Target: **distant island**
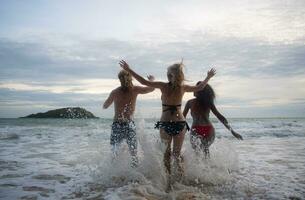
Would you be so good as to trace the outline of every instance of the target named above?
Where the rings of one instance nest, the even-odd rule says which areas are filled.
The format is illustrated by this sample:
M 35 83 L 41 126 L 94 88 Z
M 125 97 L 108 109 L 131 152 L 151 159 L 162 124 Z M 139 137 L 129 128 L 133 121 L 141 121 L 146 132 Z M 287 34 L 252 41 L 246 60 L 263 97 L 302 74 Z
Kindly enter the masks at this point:
M 66 107 L 68 108 L 63 108 L 52 110 L 42 113 L 31 114 L 27 116 L 20 118 L 59 118 L 76 119 L 83 119 L 94 118 L 98 118 L 91 113 L 83 108 L 77 107 Z

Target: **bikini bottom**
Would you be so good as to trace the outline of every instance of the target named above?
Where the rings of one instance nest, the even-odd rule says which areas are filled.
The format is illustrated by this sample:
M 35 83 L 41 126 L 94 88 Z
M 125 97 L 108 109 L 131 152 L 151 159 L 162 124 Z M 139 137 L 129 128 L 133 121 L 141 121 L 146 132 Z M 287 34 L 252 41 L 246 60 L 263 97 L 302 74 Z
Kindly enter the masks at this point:
M 161 129 L 160 128 L 164 129 L 167 134 L 171 136 L 173 136 L 178 135 L 186 126 L 187 130 L 191 130 L 190 129 L 186 121 L 159 121 L 155 124 L 155 128 L 157 129 Z

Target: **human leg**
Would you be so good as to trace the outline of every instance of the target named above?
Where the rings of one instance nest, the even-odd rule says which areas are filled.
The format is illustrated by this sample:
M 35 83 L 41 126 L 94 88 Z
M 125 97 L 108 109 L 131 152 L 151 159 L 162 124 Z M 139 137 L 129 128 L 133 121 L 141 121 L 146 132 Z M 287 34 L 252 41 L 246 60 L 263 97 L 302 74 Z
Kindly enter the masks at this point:
M 196 133 L 192 131 L 190 134 L 190 141 L 192 149 L 193 149 L 197 156 L 199 156 L 199 155 L 201 151 L 201 139 Z
M 185 135 L 186 131 L 186 129 L 183 129 L 179 134 L 173 137 L 173 155 L 174 159 L 175 167 L 177 167 L 177 171 L 181 177 L 184 172 L 183 163 L 183 156 L 181 155 L 181 151 Z
M 136 128 L 134 124 L 135 123 L 130 123 L 130 124 L 125 134 L 126 134 L 126 140 L 129 150 L 129 152 L 131 156 L 132 162 L 132 166 L 136 166 L 138 165 L 137 150 L 137 143 L 136 132 Z
M 190 140 L 191 140 L 192 147 L 195 151 L 198 156 L 202 151 L 204 154 L 206 159 L 207 158 L 209 157 L 209 147 L 212 143 L 214 141 L 215 135 L 214 127 L 210 124 L 208 125 L 197 125 L 192 127 L 191 136 Z
M 110 144 L 112 147 L 113 158 L 116 158 L 118 155 L 119 148 L 124 138 L 124 131 L 120 125 L 116 122 L 115 121 L 112 125 L 111 133 L 110 138 Z
M 172 136 L 169 136 L 164 129 L 161 128 L 160 131 L 160 135 L 161 141 L 165 146 L 164 155 L 163 159 L 164 165 L 167 171 L 167 173 L 171 173 L 170 165 L 171 151 L 171 146 Z

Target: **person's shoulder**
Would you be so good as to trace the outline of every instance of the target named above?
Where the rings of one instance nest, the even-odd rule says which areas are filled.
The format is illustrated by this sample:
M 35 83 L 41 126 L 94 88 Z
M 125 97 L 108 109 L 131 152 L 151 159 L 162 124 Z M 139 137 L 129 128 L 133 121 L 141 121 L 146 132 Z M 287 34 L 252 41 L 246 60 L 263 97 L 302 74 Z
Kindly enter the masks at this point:
M 186 83 L 183 83 L 181 86 L 181 88 L 185 89 L 184 90 L 190 87 L 194 87 L 193 86 Z
M 145 86 L 133 86 L 132 89 L 133 91 L 138 92 L 142 92 L 148 90 L 146 89 L 151 89 L 151 87 Z
M 111 91 L 112 94 L 116 94 L 121 91 L 121 87 L 120 86 L 116 88 Z
M 196 98 L 193 98 L 187 101 L 191 102 L 189 103 L 192 103 L 196 101 Z
M 190 105 L 197 99 L 194 98 L 189 100 L 185 103 L 189 105 Z
M 158 82 L 163 86 L 161 87 L 166 88 L 171 87 L 171 84 L 168 82 Z
M 147 87 L 139 86 L 134 85 L 133 87 L 132 85 L 132 89 L 131 87 L 132 91 L 138 92 L 146 88 Z
M 133 86 L 132 87 L 133 90 L 138 90 L 146 87 L 140 86 L 135 85 Z

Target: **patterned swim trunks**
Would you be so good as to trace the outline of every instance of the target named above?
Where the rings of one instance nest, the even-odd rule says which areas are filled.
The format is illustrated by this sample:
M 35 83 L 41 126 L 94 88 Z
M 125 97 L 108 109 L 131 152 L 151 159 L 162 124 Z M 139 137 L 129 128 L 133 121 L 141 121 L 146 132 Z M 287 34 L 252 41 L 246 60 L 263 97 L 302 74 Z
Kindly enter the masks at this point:
M 136 131 L 136 127 L 134 121 L 130 120 L 132 121 L 125 122 L 121 122 L 117 121 L 113 122 L 112 127 L 112 129 L 110 139 L 110 144 L 113 145 L 117 145 L 121 144 L 124 139 L 126 139 L 127 144 L 129 148 L 129 150 L 136 150 L 137 148 Z

